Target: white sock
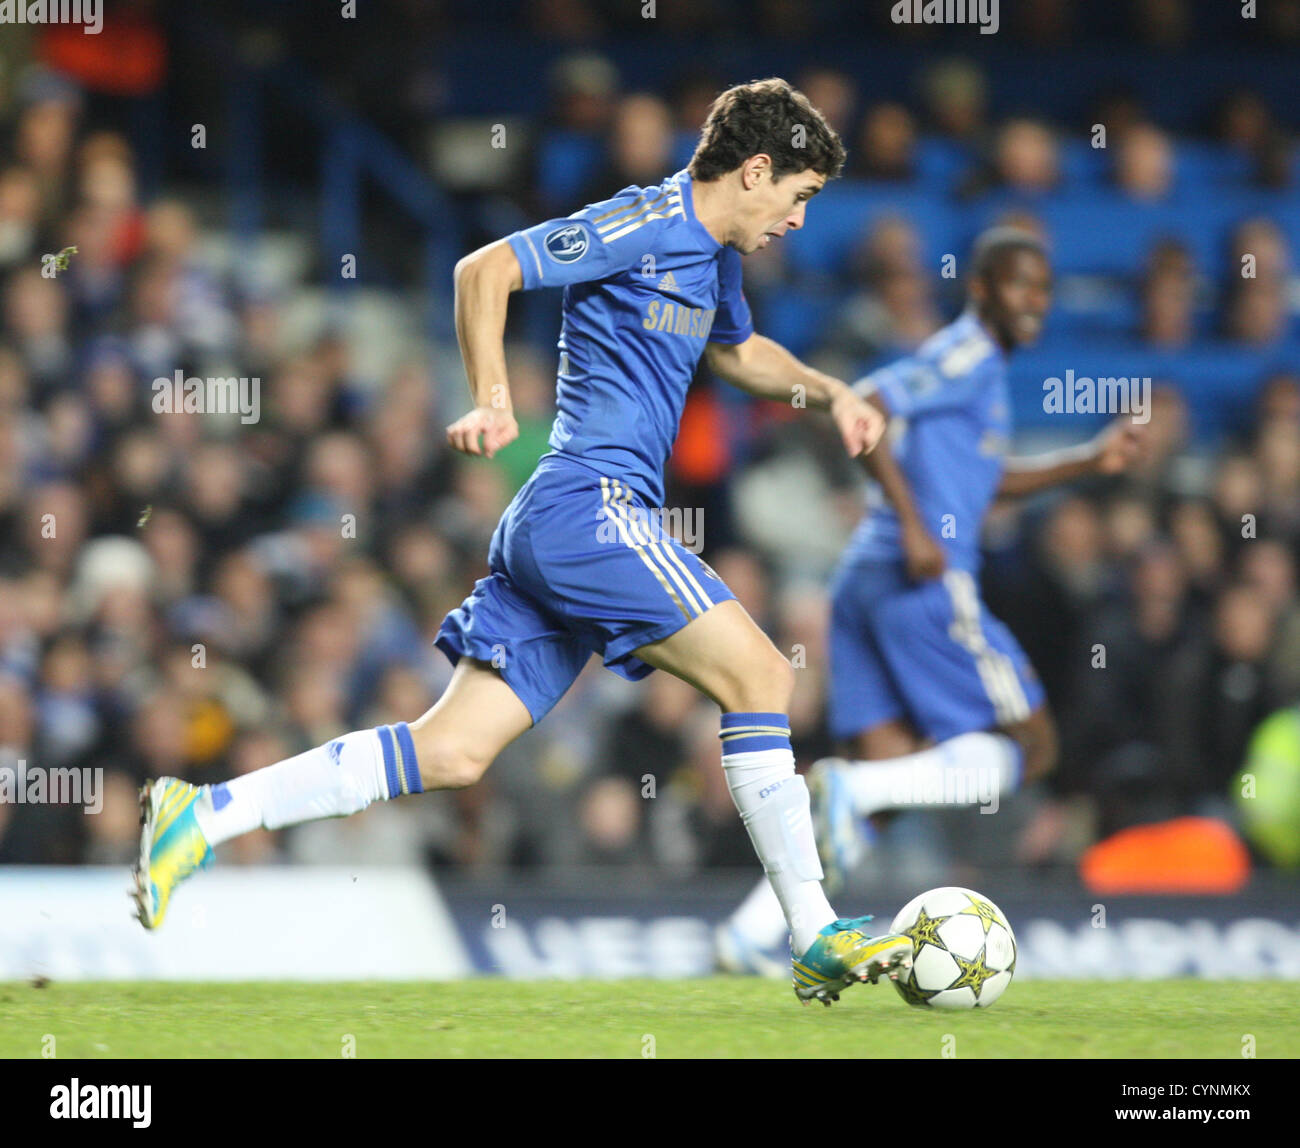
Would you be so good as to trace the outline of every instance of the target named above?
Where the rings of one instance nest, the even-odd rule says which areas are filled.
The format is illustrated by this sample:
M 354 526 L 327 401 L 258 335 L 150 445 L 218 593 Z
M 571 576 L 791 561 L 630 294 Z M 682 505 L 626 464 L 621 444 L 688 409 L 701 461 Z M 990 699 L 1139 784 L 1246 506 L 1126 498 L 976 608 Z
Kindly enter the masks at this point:
M 795 774 L 787 717 L 779 714 L 729 713 L 722 716 L 723 764 L 731 794 L 740 813 L 788 924 L 796 954 L 803 954 L 813 942 L 821 928 L 837 918 L 820 885 L 823 874 L 813 832 L 807 787 L 803 779 Z
M 846 776 L 855 811 L 863 817 L 882 810 L 907 807 L 980 805 L 983 812 L 997 812 L 1001 795 L 1015 792 L 1021 778 L 1023 753 L 1017 741 L 1002 733 L 979 732 L 959 735 L 918 753 L 876 761 L 853 761 L 847 767 Z
M 1021 755 L 1017 742 L 1000 734 L 979 733 L 960 736 L 921 753 L 878 761 L 852 762 L 847 776 L 857 812 L 863 816 L 882 809 L 927 803 L 956 805 L 987 802 L 996 811 L 1000 792 L 1014 792 L 1019 780 Z M 768 879 L 759 881 L 728 920 L 745 938 L 763 949 L 772 949 L 789 934 L 784 912 Z M 936 793 L 940 796 L 969 797 L 968 801 L 927 802 L 923 798 Z M 960 756 L 962 764 L 953 765 L 951 758 Z
M 212 846 L 261 827 L 275 829 L 307 821 L 356 814 L 376 800 L 422 791 L 413 743 L 405 723 L 350 733 L 292 758 L 207 789 L 196 805 L 195 816 L 204 835 Z

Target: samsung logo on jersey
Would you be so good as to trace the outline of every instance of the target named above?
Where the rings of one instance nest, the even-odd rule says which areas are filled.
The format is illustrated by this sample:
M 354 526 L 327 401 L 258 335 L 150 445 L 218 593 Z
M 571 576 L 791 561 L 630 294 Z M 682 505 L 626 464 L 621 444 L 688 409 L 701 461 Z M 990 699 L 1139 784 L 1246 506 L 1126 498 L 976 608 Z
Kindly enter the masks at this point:
M 716 309 L 693 308 L 660 300 L 655 300 L 647 303 L 642 325 L 648 331 L 658 331 L 707 339 L 716 313 Z
M 555 229 L 545 237 L 544 245 L 551 258 L 560 263 L 567 264 L 576 262 L 588 251 L 589 241 L 586 231 L 582 226 L 575 224 Z

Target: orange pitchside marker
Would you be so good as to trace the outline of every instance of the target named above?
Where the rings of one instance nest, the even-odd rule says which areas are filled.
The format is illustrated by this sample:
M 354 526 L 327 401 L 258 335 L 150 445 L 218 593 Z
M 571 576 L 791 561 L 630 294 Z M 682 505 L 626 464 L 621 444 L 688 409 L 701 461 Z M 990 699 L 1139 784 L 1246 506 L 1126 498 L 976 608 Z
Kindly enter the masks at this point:
M 1137 826 L 1115 834 L 1086 850 L 1080 861 L 1080 875 L 1089 889 L 1099 893 L 1159 893 L 1180 894 L 1231 893 L 1239 891 L 1248 882 L 1251 866 L 1247 848 L 1227 824 L 1210 818 L 1187 817 L 1160 823 Z

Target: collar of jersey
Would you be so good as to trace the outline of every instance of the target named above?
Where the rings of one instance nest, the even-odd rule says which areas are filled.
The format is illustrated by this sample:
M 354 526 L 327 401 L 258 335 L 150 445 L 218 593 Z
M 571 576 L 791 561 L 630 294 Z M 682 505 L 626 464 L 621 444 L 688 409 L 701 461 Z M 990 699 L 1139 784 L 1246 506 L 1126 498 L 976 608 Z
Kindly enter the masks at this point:
M 685 215 L 690 224 L 702 238 L 710 251 L 720 250 L 724 245 L 719 243 L 697 218 L 695 213 L 693 201 L 693 181 L 687 169 L 683 169 L 670 178 L 678 183 L 681 188 L 681 197 Z
M 959 318 L 958 322 L 967 324 L 970 330 L 977 333 L 992 347 L 994 351 L 1003 362 L 1009 361 L 1009 354 L 985 327 L 973 307 L 967 309 Z

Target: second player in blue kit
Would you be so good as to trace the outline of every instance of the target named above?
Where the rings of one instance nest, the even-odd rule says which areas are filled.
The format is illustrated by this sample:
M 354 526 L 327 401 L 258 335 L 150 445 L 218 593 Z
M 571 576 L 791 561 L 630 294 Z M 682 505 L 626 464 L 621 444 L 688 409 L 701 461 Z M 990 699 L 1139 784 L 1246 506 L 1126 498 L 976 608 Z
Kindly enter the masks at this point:
M 870 375 L 863 388 L 877 395 L 900 426 L 894 456 L 911 492 L 915 514 L 942 547 L 946 567 L 940 578 L 914 583 L 906 568 L 906 532 L 898 511 L 877 492 L 850 542 L 833 585 L 830 642 L 830 733 L 841 742 L 891 721 L 907 721 L 937 743 L 961 734 L 1024 722 L 1044 703 L 1042 687 L 1011 631 L 983 607 L 978 588 L 981 526 L 1001 484 L 1011 428 L 1006 354 L 972 310 L 931 338 L 916 355 Z
M 978 805 L 995 812 L 1001 797 L 1053 768 L 1057 737 L 1040 683 L 1020 645 L 1005 625 L 986 611 L 978 588 L 983 519 L 996 498 L 1026 495 L 1085 475 L 1119 473 L 1137 455 L 1139 430 L 1118 422 L 1091 443 L 1035 458 L 1009 459 L 1011 424 L 1007 363 L 1016 348 L 1037 338 L 1052 297 L 1051 271 L 1043 245 L 1027 232 L 999 227 L 980 236 L 970 261 L 967 310 L 908 357 L 873 373 L 855 387 L 891 418 L 888 444 L 863 461 L 874 480 L 868 507 L 841 561 L 831 590 L 829 729 L 845 757 L 817 762 L 810 772 L 818 839 L 827 876 L 835 887 L 864 857 L 868 816 L 905 807 Z M 769 889 L 760 883 L 716 933 L 719 962 L 734 971 L 771 972 L 770 952 L 784 936 L 785 922 Z

